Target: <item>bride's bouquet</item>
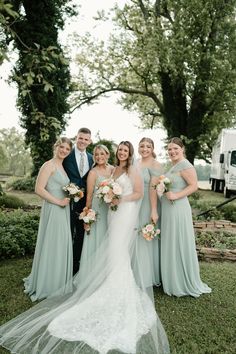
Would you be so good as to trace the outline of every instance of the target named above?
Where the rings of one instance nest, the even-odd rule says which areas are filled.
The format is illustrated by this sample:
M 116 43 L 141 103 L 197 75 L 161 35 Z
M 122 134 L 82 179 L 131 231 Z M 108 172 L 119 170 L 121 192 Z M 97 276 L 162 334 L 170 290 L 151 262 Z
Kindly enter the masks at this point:
M 78 202 L 80 199 L 84 197 L 84 193 L 82 189 L 81 189 L 75 184 L 71 182 L 72 183 L 70 183 L 62 188 L 67 194 L 69 198 L 74 200 L 74 202 Z
M 118 206 L 118 205 L 111 204 L 114 199 L 119 199 L 121 198 L 122 190 L 121 186 L 111 178 L 108 179 L 104 180 L 98 185 L 96 192 L 96 196 L 100 199 L 104 201 L 105 203 L 109 204 L 109 206 L 113 211 L 117 210 Z
M 160 197 L 164 194 L 164 193 L 169 191 L 172 183 L 171 182 L 169 178 L 163 175 L 160 175 L 158 178 L 157 184 L 156 182 L 153 186 L 153 187 L 157 192 Z
M 84 229 L 85 229 L 87 234 L 90 234 L 91 226 L 96 220 L 97 216 L 97 212 L 90 208 L 86 207 L 84 207 L 82 212 L 80 213 L 79 218 L 79 219 L 84 221 Z
M 153 223 L 147 223 L 141 228 L 140 232 L 143 237 L 148 241 L 150 241 L 152 240 L 160 234 L 160 229 L 157 229 Z

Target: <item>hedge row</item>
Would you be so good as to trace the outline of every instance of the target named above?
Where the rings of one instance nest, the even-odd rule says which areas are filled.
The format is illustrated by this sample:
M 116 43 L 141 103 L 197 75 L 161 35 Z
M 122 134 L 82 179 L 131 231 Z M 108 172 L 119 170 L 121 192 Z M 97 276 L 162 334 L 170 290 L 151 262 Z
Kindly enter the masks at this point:
M 19 209 L 14 211 L 0 213 L 0 259 L 19 257 L 27 255 L 32 255 L 34 252 L 37 236 L 39 217 L 40 212 L 38 210 L 27 212 Z
M 0 259 L 19 257 L 27 255 L 33 255 L 36 243 L 39 219 L 40 212 L 39 210 L 31 211 L 24 211 L 19 209 L 14 211 L 0 213 Z M 236 234 L 226 230 L 215 231 L 209 230 L 200 231 L 196 230 L 196 242 L 198 246 L 211 247 L 219 249 L 236 249 Z
M 6 185 L 7 189 L 19 190 L 22 191 L 33 192 L 35 187 L 36 177 L 31 177 L 15 178 L 15 177 L 13 178 L 8 180 Z

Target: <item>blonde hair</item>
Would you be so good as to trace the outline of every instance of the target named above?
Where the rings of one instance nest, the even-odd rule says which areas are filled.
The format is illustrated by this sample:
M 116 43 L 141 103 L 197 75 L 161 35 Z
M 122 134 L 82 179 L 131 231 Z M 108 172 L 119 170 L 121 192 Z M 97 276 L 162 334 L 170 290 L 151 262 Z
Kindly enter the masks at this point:
M 67 143 L 70 147 L 71 151 L 73 146 L 73 145 L 71 140 L 69 138 L 65 137 L 61 137 L 54 143 L 53 148 L 54 152 L 55 150 L 55 149 L 63 143 Z
M 152 155 L 154 157 L 152 158 L 156 158 L 156 153 L 154 151 L 154 142 L 151 138 L 145 137 L 144 137 L 139 141 L 139 145 L 144 142 L 146 142 L 150 143 L 153 149 Z
M 99 144 L 95 146 L 93 150 L 93 155 L 94 165 L 92 166 L 96 166 L 95 158 L 95 154 L 97 150 L 101 150 L 105 151 L 106 155 L 107 153 L 108 159 L 110 156 L 110 152 L 106 145 L 100 144 Z

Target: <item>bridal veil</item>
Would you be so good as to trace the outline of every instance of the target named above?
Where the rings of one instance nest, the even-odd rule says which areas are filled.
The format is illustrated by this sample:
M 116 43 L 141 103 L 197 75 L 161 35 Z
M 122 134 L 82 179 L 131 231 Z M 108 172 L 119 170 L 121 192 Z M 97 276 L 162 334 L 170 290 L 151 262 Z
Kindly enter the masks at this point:
M 131 199 L 118 205 L 117 211 L 110 211 L 108 217 L 108 229 L 105 239 L 90 259 L 81 264 L 79 273 L 73 278 L 74 290 L 66 295 L 62 296 L 54 296 L 42 301 L 28 310 L 0 327 L 0 344 L 13 353 L 30 354 L 107 354 L 123 353 L 132 354 L 169 354 L 169 346 L 167 336 L 156 312 L 155 308 L 152 288 L 145 288 L 141 279 L 136 283 L 131 266 L 131 260 L 134 256 L 134 242 L 136 237 L 140 237 L 137 230 L 139 209 L 141 203 L 140 199 L 136 201 Z M 135 179 L 140 177 L 137 168 L 133 167 L 129 176 L 125 173 L 117 179 L 127 196 L 132 192 L 132 187 Z

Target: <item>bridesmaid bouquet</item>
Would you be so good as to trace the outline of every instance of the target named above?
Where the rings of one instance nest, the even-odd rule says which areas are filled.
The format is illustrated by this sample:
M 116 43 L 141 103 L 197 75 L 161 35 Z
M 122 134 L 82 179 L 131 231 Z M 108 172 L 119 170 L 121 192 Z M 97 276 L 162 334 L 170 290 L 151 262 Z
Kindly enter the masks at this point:
M 113 211 L 117 210 L 118 206 L 119 205 L 113 205 L 112 202 L 115 199 L 119 199 L 121 198 L 122 190 L 121 186 L 111 178 L 104 180 L 98 185 L 96 192 L 96 196 L 100 199 L 102 199 L 105 203 L 109 204 L 109 206 Z
M 91 225 L 96 221 L 97 215 L 97 211 L 96 213 L 93 209 L 86 207 L 84 207 L 82 212 L 80 213 L 79 218 L 79 219 L 84 221 L 84 227 L 88 235 L 89 233 L 90 235 Z
M 62 189 L 66 192 L 67 192 L 69 198 L 73 199 L 75 201 L 73 202 L 78 202 L 82 197 L 83 199 L 84 194 L 83 190 L 79 188 L 76 184 L 72 183 L 69 183 L 69 184 L 63 187 Z
M 160 197 L 164 194 L 164 193 L 169 191 L 171 186 L 171 182 L 169 178 L 163 175 L 160 175 L 158 178 L 158 182 L 154 185 L 153 186 L 153 187 L 157 192 Z
M 142 236 L 148 241 L 150 241 L 152 240 L 160 234 L 160 229 L 155 228 L 155 225 L 152 223 L 147 223 L 142 227 L 140 231 Z
M 158 178 L 158 182 L 152 187 L 156 190 L 159 197 L 163 197 L 162 196 L 164 193 L 169 191 L 172 183 L 170 179 L 167 177 L 163 175 L 160 175 Z M 174 202 L 172 199 L 171 202 L 172 206 L 174 203 Z

